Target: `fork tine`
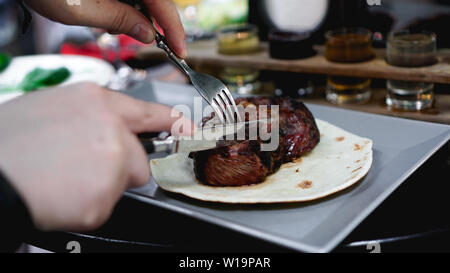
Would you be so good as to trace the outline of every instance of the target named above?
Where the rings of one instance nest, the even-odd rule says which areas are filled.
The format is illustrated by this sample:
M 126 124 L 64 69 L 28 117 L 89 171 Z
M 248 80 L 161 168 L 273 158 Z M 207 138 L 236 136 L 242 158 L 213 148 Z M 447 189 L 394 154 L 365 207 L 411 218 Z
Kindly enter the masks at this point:
M 212 100 L 210 104 L 211 108 L 212 107 L 216 114 L 219 118 L 222 124 L 225 124 L 224 116 L 220 109 L 214 100 Z
M 228 123 L 230 120 L 230 118 L 227 111 L 223 101 L 222 100 L 219 96 L 217 96 L 212 100 L 215 101 L 218 106 L 222 112 L 223 117 L 225 118 L 225 122 Z
M 216 96 L 219 97 L 223 101 L 225 110 L 227 114 L 227 121 L 229 121 L 231 123 L 235 123 L 235 120 L 234 113 L 231 106 L 229 101 L 226 96 L 226 93 L 224 96 L 224 92 L 223 90 Z
M 241 117 L 237 106 L 231 94 L 227 88 L 226 87 L 223 91 L 225 94 L 227 98 L 231 104 L 232 107 L 234 112 L 232 115 L 234 119 L 234 113 L 236 114 L 238 122 L 242 122 L 242 118 Z M 231 109 L 230 110 L 231 112 Z
M 213 99 L 217 104 L 222 111 L 224 118 L 225 116 L 225 121 L 226 123 L 230 122 L 230 116 L 228 115 L 227 108 L 224 102 L 220 96 L 216 95 L 217 96 Z

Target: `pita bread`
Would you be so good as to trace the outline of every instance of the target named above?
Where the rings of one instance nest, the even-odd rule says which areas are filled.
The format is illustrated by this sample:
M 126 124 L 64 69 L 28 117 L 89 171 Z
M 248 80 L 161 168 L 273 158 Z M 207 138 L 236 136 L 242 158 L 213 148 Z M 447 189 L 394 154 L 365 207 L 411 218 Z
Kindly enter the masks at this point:
M 206 201 L 228 203 L 276 203 L 299 202 L 315 200 L 343 190 L 358 182 L 367 174 L 372 164 L 373 156 L 371 140 L 354 135 L 322 120 L 316 120 L 318 126 L 321 133 L 321 141 L 311 152 L 303 156 L 294 162 L 283 164 L 277 172 L 267 177 L 263 183 L 251 186 L 235 187 L 215 187 L 204 185 L 197 180 L 194 173 L 193 160 L 189 158 L 187 154 L 177 154 L 161 159 L 155 159 L 150 162 L 152 173 L 157 184 L 164 190 L 185 195 L 195 199 Z

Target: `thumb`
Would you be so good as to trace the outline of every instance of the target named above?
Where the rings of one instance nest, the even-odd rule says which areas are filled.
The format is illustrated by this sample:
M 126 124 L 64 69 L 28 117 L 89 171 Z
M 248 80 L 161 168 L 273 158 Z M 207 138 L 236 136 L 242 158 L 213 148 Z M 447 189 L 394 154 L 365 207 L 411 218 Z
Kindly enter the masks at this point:
M 101 1 L 99 5 L 97 1 L 86 1 L 87 5 L 83 9 L 83 13 L 82 17 L 83 24 L 108 30 L 111 33 L 120 33 L 128 35 L 137 40 L 144 43 L 151 43 L 155 37 L 155 32 L 152 25 L 144 15 L 134 8 L 118 1 Z

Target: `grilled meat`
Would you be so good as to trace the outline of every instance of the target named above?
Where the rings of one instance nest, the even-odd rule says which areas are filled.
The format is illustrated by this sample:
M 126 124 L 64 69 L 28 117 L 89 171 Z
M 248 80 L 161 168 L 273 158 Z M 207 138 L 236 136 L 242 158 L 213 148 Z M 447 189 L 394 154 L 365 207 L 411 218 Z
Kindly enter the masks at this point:
M 314 148 L 320 140 L 320 134 L 313 116 L 303 103 L 294 100 L 286 97 L 276 98 L 249 98 L 236 100 L 236 103 L 245 107 L 251 105 L 259 106 L 264 105 L 268 106 L 268 117 L 270 117 L 270 105 L 279 105 L 280 120 L 279 129 L 279 145 L 277 150 L 271 152 L 261 151 L 260 147 L 262 140 L 257 140 L 237 141 L 235 145 L 229 146 L 207 151 L 192 153 L 191 156 L 194 160 L 194 165 L 196 177 L 204 184 L 215 186 L 238 186 L 258 184 L 264 181 L 266 177 L 278 170 L 283 163 L 291 162 Z M 247 116 L 246 121 L 253 118 Z M 209 118 L 210 119 L 214 118 L 214 114 Z M 205 118 L 204 123 L 209 121 Z

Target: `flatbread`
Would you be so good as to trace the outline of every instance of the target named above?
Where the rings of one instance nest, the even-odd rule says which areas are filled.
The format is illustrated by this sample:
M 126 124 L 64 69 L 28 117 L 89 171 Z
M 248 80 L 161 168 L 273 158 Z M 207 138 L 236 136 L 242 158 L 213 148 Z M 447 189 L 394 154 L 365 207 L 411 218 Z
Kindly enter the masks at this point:
M 372 164 L 373 157 L 372 146 L 372 140 L 357 136 L 322 120 L 315 120 L 321 133 L 321 141 L 311 152 L 303 156 L 294 162 L 283 164 L 279 170 L 266 178 L 264 182 L 256 185 L 239 187 L 216 187 L 204 185 L 197 180 L 194 173 L 193 160 L 189 158 L 187 154 L 177 154 L 161 159 L 155 159 L 150 162 L 152 173 L 157 184 L 164 190 L 185 195 L 195 199 L 206 201 L 228 203 L 276 203 L 299 202 L 315 200 L 343 190 L 358 182 L 367 174 Z

